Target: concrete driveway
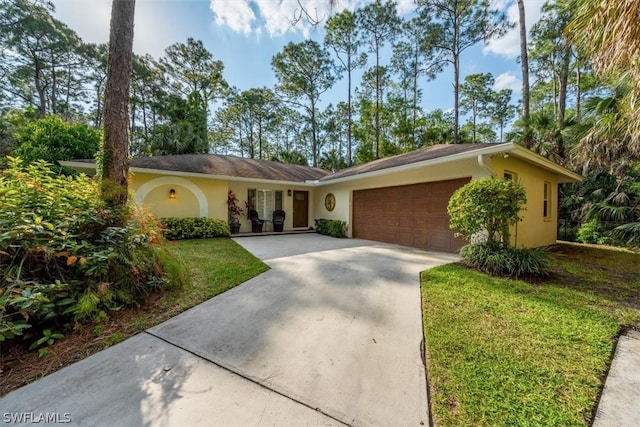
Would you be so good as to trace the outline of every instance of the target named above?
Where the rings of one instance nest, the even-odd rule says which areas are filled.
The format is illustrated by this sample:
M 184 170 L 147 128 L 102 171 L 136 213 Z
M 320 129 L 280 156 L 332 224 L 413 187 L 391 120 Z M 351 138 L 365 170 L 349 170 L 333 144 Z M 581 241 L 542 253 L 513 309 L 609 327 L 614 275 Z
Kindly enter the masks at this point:
M 364 425 L 395 426 L 428 424 L 425 372 L 421 356 L 422 334 L 419 283 L 419 271 L 456 260 L 456 256 L 355 239 L 336 239 L 313 234 L 237 238 L 237 242 L 266 262 L 272 269 L 241 285 L 131 339 L 12 393 L 0 400 L 4 414 L 51 413 L 69 417 L 74 424 L 91 425 Z

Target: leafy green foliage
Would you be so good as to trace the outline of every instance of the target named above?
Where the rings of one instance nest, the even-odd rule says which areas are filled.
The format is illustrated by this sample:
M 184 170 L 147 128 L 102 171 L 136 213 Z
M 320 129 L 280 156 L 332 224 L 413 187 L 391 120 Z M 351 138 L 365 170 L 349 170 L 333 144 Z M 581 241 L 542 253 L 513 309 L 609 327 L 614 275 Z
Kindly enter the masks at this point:
M 597 220 L 593 219 L 585 223 L 579 228 L 578 233 L 578 240 L 584 243 L 589 243 L 596 244 L 601 240 L 603 236 L 600 229 L 600 224 Z
M 45 161 L 37 161 L 25 167 L 20 159 L 9 158 L 8 167 L 0 177 L 0 341 L 22 335 L 26 339 L 39 334 L 53 324 L 57 327 L 68 327 L 75 321 L 106 316 L 106 311 L 126 305 L 137 305 L 151 290 L 170 284 L 181 286 L 184 282 L 184 274 L 175 266 L 165 271 L 166 259 L 170 256 L 161 244 L 162 240 L 160 228 L 151 215 L 141 210 L 124 209 L 118 212 L 106 209 L 99 195 L 98 183 L 84 176 L 68 177 L 56 175 Z M 51 334 L 43 343 L 57 337 Z
M 323 219 L 316 219 L 315 222 L 316 227 L 316 231 L 320 234 L 327 235 L 338 238 L 347 238 L 347 223 L 343 221 L 339 220 Z
M 82 158 L 87 159 L 92 159 L 98 150 L 101 138 L 101 132 L 90 127 L 83 123 L 74 124 L 66 122 L 55 116 L 49 116 L 42 119 L 29 122 L 18 131 L 16 137 L 19 147 L 12 152 L 13 157 L 21 157 L 26 164 L 41 160 L 52 162 Z
M 480 233 L 486 233 L 486 241 L 489 245 L 499 242 L 509 243 L 509 227 L 521 220 L 519 213 L 526 203 L 526 192 L 520 184 L 512 180 L 501 180 L 489 178 L 475 180 L 458 189 L 452 196 L 448 205 L 448 212 L 450 216 L 450 227 L 458 232 L 461 236 L 470 241 Z
M 461 250 L 461 255 L 464 263 L 469 266 L 493 275 L 513 277 L 517 278 L 522 276 L 535 277 L 547 276 L 549 271 L 549 258 L 545 250 L 541 248 L 515 248 L 499 244 L 487 245 L 489 244 L 471 244 L 464 246 Z
M 172 240 L 191 239 L 222 237 L 228 237 L 230 234 L 229 224 L 223 220 L 208 218 L 172 218 L 163 218 L 162 222 L 165 229 L 164 236 L 168 239 Z

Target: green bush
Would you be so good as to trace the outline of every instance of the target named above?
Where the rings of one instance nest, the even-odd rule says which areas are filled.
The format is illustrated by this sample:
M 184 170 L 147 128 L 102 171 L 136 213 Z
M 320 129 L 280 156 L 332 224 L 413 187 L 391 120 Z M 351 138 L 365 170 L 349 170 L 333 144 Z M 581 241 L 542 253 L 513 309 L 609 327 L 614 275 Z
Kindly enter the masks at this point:
M 460 254 L 464 263 L 469 266 L 490 274 L 501 276 L 518 277 L 522 276 L 539 277 L 547 276 L 549 272 L 549 258 L 547 252 L 542 248 L 514 248 L 507 245 L 499 244 L 471 244 L 463 247 Z
M 166 271 L 164 267 L 170 255 L 163 246 L 160 228 L 151 215 L 141 209 L 123 209 L 120 213 L 107 209 L 100 198 L 98 183 L 84 176 L 68 177 L 56 175 L 45 161 L 37 161 L 25 167 L 20 159 L 8 158 L 8 168 L 0 176 L 0 342 L 17 336 L 40 341 L 45 330 L 67 329 L 76 322 L 91 318 L 105 318 L 108 310 L 127 305 L 137 305 L 153 289 L 170 284 L 182 285 L 186 278 L 175 265 Z
M 327 235 L 338 238 L 347 238 L 347 223 L 343 221 L 339 220 L 321 219 L 316 219 L 315 222 L 316 227 L 316 231 L 320 234 Z
M 181 218 L 169 217 L 161 220 L 165 229 L 164 234 L 166 238 L 171 240 L 194 239 L 203 238 L 226 237 L 230 236 L 230 229 L 227 222 L 219 219 L 205 218 Z
M 455 191 L 448 204 L 448 212 L 450 216 L 450 227 L 455 230 L 464 238 L 469 241 L 480 233 L 486 233 L 486 240 L 488 244 L 500 242 L 509 243 L 509 227 L 514 225 L 521 220 L 519 213 L 526 203 L 526 193 L 524 188 L 518 183 L 512 180 L 503 180 L 491 178 L 484 178 L 478 180 L 474 180 Z
M 49 116 L 38 120 L 30 121 L 15 134 L 19 147 L 12 152 L 13 157 L 20 157 L 27 164 L 40 160 L 52 162 L 82 158 L 89 159 L 94 157 L 99 148 L 102 133 L 84 123 L 69 123 L 56 116 Z M 59 170 L 57 166 L 52 169 Z
M 573 242 L 577 241 L 578 235 L 578 228 L 567 224 L 561 224 L 559 228 L 558 235 L 558 239 L 561 240 Z
M 603 236 L 600 230 L 600 224 L 597 219 L 593 219 L 581 225 L 578 231 L 578 239 L 580 242 L 587 243 L 596 244 L 601 240 Z

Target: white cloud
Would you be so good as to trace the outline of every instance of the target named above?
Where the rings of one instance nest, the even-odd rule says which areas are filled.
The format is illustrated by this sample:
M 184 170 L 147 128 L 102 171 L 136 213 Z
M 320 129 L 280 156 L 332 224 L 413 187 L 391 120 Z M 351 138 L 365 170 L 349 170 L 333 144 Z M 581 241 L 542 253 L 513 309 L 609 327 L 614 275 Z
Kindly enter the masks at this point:
M 508 71 L 503 73 L 496 77 L 493 87 L 494 91 L 499 91 L 503 89 L 511 89 L 515 93 L 521 91 L 521 87 L 522 83 L 512 72 Z
M 406 14 L 408 14 L 416 10 L 416 5 L 414 0 L 397 0 L 397 10 L 399 15 L 402 16 Z
M 210 3 L 210 7 L 215 16 L 215 24 L 222 26 L 226 25 L 234 31 L 241 33 L 248 34 L 251 32 L 251 25 L 257 19 L 251 8 L 248 0 L 242 0 L 224 1 L 212 0 Z
M 328 0 L 280 0 L 210 0 L 210 8 L 215 16 L 215 24 L 222 26 L 226 26 L 235 32 L 247 34 L 253 32 L 257 34 L 265 33 L 272 37 L 279 37 L 289 33 L 301 33 L 304 37 L 308 37 L 310 31 L 313 27 L 307 16 L 301 13 L 300 3 L 312 19 L 319 21 L 325 21 L 332 15 L 345 9 L 354 10 L 372 2 L 369 0 L 338 0 L 332 9 Z M 401 16 L 410 13 L 415 10 L 414 0 L 398 0 L 397 11 Z M 293 26 L 293 20 L 297 22 Z
M 112 0 L 52 0 L 55 7 L 54 16 L 72 28 L 86 43 L 108 43 L 110 23 Z M 134 52 L 141 54 L 149 54 L 158 57 L 164 53 L 164 49 L 184 37 L 174 26 L 168 24 L 172 22 L 172 17 L 165 13 L 162 8 L 157 7 L 157 0 L 141 0 L 136 3 L 136 9 L 134 19 Z
M 519 18 L 517 2 L 513 1 L 508 7 L 506 13 L 507 19 L 511 22 L 515 24 L 514 28 L 510 29 L 505 36 L 499 39 L 490 41 L 483 49 L 483 54 L 495 54 L 504 56 L 508 58 L 517 58 L 520 54 Z M 531 28 L 541 17 L 541 9 L 545 0 L 528 0 L 524 2 L 525 10 L 525 18 L 528 33 L 529 33 Z M 502 11 L 508 2 L 504 0 L 494 0 L 493 4 L 496 6 L 503 6 L 499 9 Z M 531 36 L 528 34 L 528 41 Z

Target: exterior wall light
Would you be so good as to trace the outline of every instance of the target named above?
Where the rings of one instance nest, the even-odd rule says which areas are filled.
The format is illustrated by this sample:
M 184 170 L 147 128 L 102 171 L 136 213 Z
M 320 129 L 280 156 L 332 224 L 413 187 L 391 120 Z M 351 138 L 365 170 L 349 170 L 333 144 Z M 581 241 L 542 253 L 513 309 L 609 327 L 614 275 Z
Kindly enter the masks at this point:
M 175 199 L 176 197 L 176 193 L 175 189 L 170 189 L 169 194 L 169 198 L 171 199 Z
M 290 196 L 292 196 L 292 190 L 290 189 L 287 190 L 287 195 Z

